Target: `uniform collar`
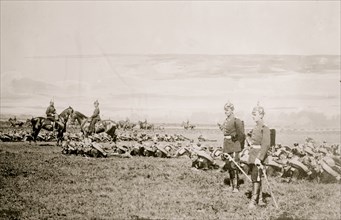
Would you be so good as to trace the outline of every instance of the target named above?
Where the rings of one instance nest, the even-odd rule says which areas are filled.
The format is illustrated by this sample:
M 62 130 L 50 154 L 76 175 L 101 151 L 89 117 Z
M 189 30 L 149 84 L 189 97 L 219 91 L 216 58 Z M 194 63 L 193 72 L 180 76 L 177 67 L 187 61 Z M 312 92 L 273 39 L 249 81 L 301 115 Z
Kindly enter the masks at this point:
M 264 124 L 263 120 L 259 121 L 255 124 L 258 126 L 263 126 Z
M 228 117 L 226 117 L 226 120 L 229 121 L 234 119 L 235 118 L 234 114 L 232 114 Z

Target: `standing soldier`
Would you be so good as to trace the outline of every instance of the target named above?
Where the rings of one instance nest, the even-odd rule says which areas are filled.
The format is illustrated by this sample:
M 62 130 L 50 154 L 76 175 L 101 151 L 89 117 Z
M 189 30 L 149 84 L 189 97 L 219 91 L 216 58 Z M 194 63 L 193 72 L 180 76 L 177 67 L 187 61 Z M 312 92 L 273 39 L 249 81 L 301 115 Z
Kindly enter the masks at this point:
M 89 128 L 89 133 L 90 135 L 94 133 L 95 133 L 95 126 L 96 122 L 100 121 L 101 120 L 100 117 L 99 103 L 97 99 L 94 103 L 95 111 L 94 109 L 93 115 L 89 118 L 91 118 L 91 120 Z
M 251 200 L 249 204 L 249 209 L 252 209 L 256 207 L 256 205 L 262 203 L 262 198 L 260 198 L 261 180 L 262 171 L 260 168 L 267 157 L 267 152 L 270 147 L 270 130 L 263 122 L 263 118 L 265 113 L 264 108 L 258 105 L 252 109 L 252 117 L 256 124 L 252 131 L 250 141 L 249 159 L 248 160 L 251 172 L 252 186 L 252 193 Z
M 46 111 L 47 119 L 49 119 L 50 120 L 52 125 L 52 129 L 56 128 L 55 127 L 55 124 L 58 119 L 58 113 L 57 115 L 56 110 L 54 106 L 54 102 L 55 101 L 51 100 L 49 105 Z
M 222 125 L 222 130 L 224 134 L 223 153 L 229 154 L 233 160 L 238 164 L 240 160 L 239 153 L 243 149 L 244 145 L 245 137 L 244 126 L 243 121 L 235 117 L 233 112 L 234 110 L 234 106 L 231 102 L 227 102 L 224 107 L 226 119 Z M 230 178 L 231 186 L 231 191 L 235 192 L 239 192 L 239 171 L 235 164 L 229 159 L 225 159 L 227 160 L 224 167 L 228 169 Z

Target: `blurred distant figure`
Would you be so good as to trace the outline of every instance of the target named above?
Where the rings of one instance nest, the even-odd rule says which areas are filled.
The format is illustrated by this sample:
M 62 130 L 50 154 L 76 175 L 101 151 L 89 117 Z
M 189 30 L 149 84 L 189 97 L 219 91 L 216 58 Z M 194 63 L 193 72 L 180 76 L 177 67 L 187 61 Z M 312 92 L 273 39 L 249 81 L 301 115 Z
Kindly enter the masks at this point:
M 95 124 L 102 119 L 100 119 L 100 114 L 99 103 L 97 99 L 94 103 L 95 110 L 94 111 L 92 117 L 91 115 L 91 120 L 89 129 L 89 133 L 90 135 L 94 133 L 95 133 Z

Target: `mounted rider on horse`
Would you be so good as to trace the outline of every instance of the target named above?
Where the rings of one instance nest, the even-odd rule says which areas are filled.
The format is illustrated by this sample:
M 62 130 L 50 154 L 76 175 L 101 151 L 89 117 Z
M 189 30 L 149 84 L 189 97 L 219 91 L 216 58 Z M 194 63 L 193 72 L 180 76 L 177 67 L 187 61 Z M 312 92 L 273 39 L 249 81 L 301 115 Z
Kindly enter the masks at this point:
M 63 111 L 58 115 L 56 113 L 53 100 L 51 100 L 49 106 L 46 111 L 46 118 L 42 117 L 36 117 L 31 119 L 32 129 L 32 133 L 33 141 L 36 142 L 37 137 L 41 129 L 44 129 L 48 131 L 57 131 L 57 145 L 61 144 L 63 140 L 63 135 L 66 131 L 66 125 L 68 120 L 70 116 L 73 112 L 73 108 L 71 107 L 70 106 Z
M 94 103 L 95 110 L 94 111 L 92 116 L 90 117 L 91 119 L 89 130 L 89 134 L 91 135 L 91 134 L 95 133 L 95 124 L 100 121 L 101 121 L 100 115 L 99 104 L 98 100 L 97 99 Z
M 56 128 L 56 123 L 60 125 L 63 125 L 61 124 L 60 124 L 58 114 L 57 115 L 56 110 L 54 106 L 54 102 L 55 101 L 51 100 L 49 105 L 46 111 L 46 114 L 47 118 L 51 123 L 53 130 Z
M 100 116 L 99 103 L 97 100 L 94 103 L 95 109 L 91 117 L 89 117 L 89 118 L 80 112 L 78 111 L 74 111 L 71 118 L 71 122 L 77 121 L 81 128 L 82 133 L 87 137 L 95 133 L 100 133 L 104 132 L 111 136 L 116 143 L 116 136 L 117 136 L 115 132 L 117 128 L 117 126 L 115 122 L 111 120 L 101 120 Z M 97 122 L 97 127 L 96 125 Z

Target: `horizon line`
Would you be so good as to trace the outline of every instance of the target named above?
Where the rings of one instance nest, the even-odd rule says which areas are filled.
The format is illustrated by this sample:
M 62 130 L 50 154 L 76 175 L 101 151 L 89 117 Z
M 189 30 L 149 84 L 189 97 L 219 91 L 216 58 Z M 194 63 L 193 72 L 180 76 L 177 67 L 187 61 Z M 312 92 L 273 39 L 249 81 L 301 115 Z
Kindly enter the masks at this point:
M 252 53 L 248 54 L 244 53 L 238 54 L 239 53 L 231 54 L 211 54 L 191 53 L 104 53 L 100 54 L 78 54 L 56 55 L 49 55 L 27 56 L 23 57 L 25 58 L 32 59 L 39 58 L 37 59 L 52 58 L 95 58 L 109 56 L 172 56 L 205 56 L 265 56 L 263 57 L 270 56 L 303 56 L 307 57 L 326 56 L 336 56 L 340 57 L 341 53 L 339 54 L 270 54 Z

